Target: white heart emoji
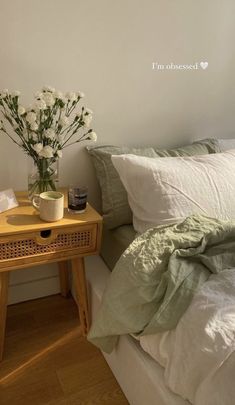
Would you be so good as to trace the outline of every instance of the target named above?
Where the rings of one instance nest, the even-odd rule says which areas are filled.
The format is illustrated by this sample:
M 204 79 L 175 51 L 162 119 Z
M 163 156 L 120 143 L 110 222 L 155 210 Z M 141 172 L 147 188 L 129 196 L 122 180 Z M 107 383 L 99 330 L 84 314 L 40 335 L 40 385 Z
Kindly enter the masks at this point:
M 208 62 L 202 62 L 204 61 L 200 62 L 200 66 L 203 70 L 207 69 L 208 65 Z

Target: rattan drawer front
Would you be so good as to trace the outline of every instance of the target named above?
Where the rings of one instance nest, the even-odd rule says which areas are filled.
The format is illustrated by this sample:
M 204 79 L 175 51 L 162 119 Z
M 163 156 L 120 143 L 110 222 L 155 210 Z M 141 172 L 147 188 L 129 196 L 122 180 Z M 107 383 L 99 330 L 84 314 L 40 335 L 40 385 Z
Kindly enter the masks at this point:
M 87 252 L 91 251 L 95 249 L 96 237 L 96 226 L 89 226 L 91 227 L 80 228 L 73 231 L 69 230 L 70 231 L 63 230 L 63 233 L 57 234 L 55 238 L 47 244 L 42 244 L 38 242 L 38 234 L 33 234 L 20 240 L 7 241 L 2 243 L 0 239 L 0 259 L 1 261 L 27 257 L 44 254 L 47 254 L 77 249 L 82 252 Z

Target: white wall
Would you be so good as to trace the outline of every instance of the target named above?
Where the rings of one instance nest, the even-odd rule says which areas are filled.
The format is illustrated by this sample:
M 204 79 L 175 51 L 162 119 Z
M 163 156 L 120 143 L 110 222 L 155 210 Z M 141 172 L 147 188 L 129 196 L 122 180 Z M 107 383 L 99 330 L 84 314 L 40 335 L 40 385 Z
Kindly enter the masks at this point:
M 235 65 L 234 40 L 235 32 L 234 17 L 235 5 L 233 0 L 154 0 L 85 0 L 40 0 L 0 0 L 1 23 L 0 28 L 1 43 L 0 48 L 0 88 L 19 89 L 24 95 L 23 104 L 31 103 L 31 95 L 47 83 L 63 91 L 72 90 L 83 90 L 86 95 L 85 103 L 94 111 L 94 130 L 98 133 L 100 143 L 167 146 L 181 144 L 191 139 L 207 137 L 232 137 L 234 133 Z M 27 167 L 25 155 L 1 134 L 0 143 L 0 190 L 11 186 L 16 190 L 26 188 Z M 97 202 L 98 188 L 95 182 L 93 169 L 84 151 L 78 146 L 67 149 L 61 162 L 61 186 L 75 180 L 90 185 L 90 202 Z M 162 71 L 152 70 L 152 62 L 186 64 L 191 64 L 208 60 L 209 66 L 207 70 L 175 71 Z M 25 279 L 32 280 L 36 273 L 30 270 L 12 276 L 12 283 L 20 285 L 26 297 L 32 284 L 22 287 Z M 43 289 L 37 289 L 39 296 L 51 282 L 57 290 L 56 270 L 39 270 L 37 271 L 44 279 Z M 14 286 L 14 297 L 17 290 Z

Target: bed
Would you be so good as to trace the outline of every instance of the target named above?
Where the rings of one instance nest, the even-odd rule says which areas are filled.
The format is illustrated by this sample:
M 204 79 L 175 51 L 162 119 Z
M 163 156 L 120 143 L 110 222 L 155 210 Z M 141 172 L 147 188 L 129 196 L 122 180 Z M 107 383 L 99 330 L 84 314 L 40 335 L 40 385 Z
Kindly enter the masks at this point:
M 148 354 L 141 347 L 139 340 L 129 335 L 125 335 L 120 338 L 117 346 L 111 354 L 103 353 L 105 358 L 128 400 L 131 405 L 141 405 L 145 403 L 149 405 L 178 405 L 191 403 L 180 396 L 172 392 L 166 385 L 164 377 L 164 368 Z M 100 305 L 104 289 L 110 276 L 110 272 L 114 267 L 120 256 L 136 236 L 136 232 L 132 224 L 128 224 L 128 219 L 127 224 L 121 225 L 116 223 L 117 226 L 112 229 L 109 226 L 104 228 L 104 233 L 101 253 L 102 257 L 87 258 L 87 275 L 90 291 L 92 319 L 96 318 L 97 311 Z M 223 150 L 233 147 L 235 145 L 230 139 L 229 142 L 221 141 L 219 145 L 220 149 Z
M 137 340 L 127 334 L 120 339 L 117 349 L 111 354 L 103 354 L 109 366 L 121 387 L 126 397 L 131 405 L 141 405 L 145 404 L 152 405 L 189 405 L 189 402 L 174 394 L 166 386 L 164 382 L 164 369 L 143 350 Z M 89 283 L 92 319 L 94 319 L 101 302 L 103 291 L 110 275 L 110 271 L 102 259 L 98 257 L 90 257 L 86 259 L 87 278 Z

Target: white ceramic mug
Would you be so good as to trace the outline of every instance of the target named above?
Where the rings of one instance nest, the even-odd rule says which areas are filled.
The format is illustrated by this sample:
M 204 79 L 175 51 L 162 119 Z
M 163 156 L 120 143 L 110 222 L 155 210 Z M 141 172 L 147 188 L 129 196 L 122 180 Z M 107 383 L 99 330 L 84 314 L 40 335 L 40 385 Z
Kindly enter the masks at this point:
M 42 220 L 50 222 L 57 221 L 63 218 L 64 214 L 64 196 L 62 193 L 55 191 L 48 191 L 42 193 L 38 196 L 34 196 L 33 199 L 33 206 L 37 209 L 38 209 L 40 213 L 40 217 Z

